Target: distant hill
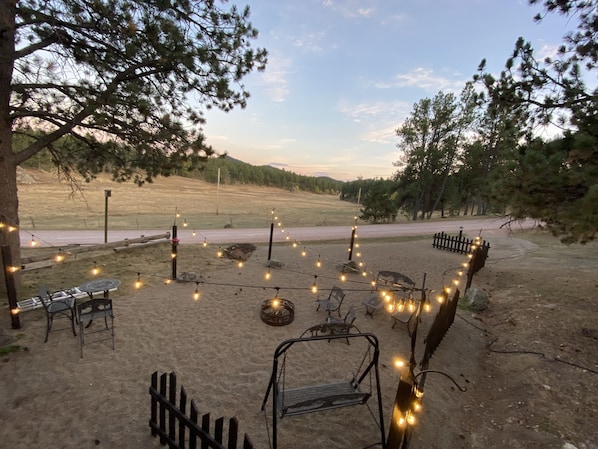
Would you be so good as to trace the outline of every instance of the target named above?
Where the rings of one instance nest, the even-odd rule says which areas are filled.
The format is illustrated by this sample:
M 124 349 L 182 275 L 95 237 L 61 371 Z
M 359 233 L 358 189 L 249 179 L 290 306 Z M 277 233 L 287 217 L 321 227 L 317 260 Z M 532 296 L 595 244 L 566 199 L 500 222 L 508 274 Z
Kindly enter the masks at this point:
M 175 175 L 196 179 L 200 179 L 210 183 L 233 184 L 246 184 L 260 186 L 280 188 L 292 191 L 302 191 L 322 194 L 339 195 L 345 182 L 326 177 L 317 177 L 301 175 L 292 172 L 267 165 L 261 166 L 255 166 L 227 155 L 219 158 L 210 158 L 202 170 L 188 170 L 183 166 Z M 44 150 L 23 164 L 23 168 L 35 169 L 54 174 L 55 170 L 50 153 Z
M 182 175 L 202 179 L 208 182 L 215 183 L 219 182 L 225 184 L 248 184 L 261 186 L 282 188 L 290 190 L 298 190 L 315 193 L 339 195 L 345 182 L 326 177 L 317 177 L 300 175 L 293 172 L 267 165 L 255 166 L 227 155 L 221 158 L 209 159 L 202 171 L 179 173 Z

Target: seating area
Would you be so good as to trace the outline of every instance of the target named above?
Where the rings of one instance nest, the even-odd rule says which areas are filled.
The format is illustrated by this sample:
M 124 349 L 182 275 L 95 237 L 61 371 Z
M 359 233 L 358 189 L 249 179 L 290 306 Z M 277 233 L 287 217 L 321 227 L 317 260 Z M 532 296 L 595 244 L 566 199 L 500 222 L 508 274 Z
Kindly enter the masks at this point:
M 407 291 L 415 287 L 415 282 L 408 277 L 400 273 L 392 271 L 379 271 L 375 279 L 372 293 L 365 298 L 361 303 L 365 306 L 366 316 L 373 318 L 374 313 L 379 310 L 384 306 L 384 294 L 387 293 L 399 291 Z
M 107 340 L 111 340 L 112 349 L 115 349 L 114 334 L 114 319 L 112 299 L 108 297 L 110 292 L 116 290 L 121 281 L 114 279 L 100 279 L 85 283 L 80 287 L 52 292 L 44 285 L 40 285 L 38 296 L 20 302 L 19 309 L 28 311 L 43 308 L 46 320 L 44 343 L 48 342 L 50 331 L 66 330 L 70 329 L 76 338 L 76 324 L 79 328 L 80 353 L 83 358 L 83 345 L 95 343 Z M 55 322 L 59 319 L 70 322 L 69 326 L 56 327 Z M 91 327 L 95 320 L 101 320 L 101 326 Z M 100 286 L 100 290 L 96 291 L 95 287 L 90 289 L 91 284 Z M 101 293 L 102 297 L 93 298 L 95 293 Z M 103 336 L 88 338 L 92 334 L 99 334 Z

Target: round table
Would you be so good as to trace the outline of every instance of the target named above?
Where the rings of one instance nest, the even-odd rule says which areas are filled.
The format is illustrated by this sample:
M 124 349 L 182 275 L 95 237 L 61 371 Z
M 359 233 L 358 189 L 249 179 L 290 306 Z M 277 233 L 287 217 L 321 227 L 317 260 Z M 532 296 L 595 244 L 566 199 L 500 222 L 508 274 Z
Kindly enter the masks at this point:
M 78 287 L 81 291 L 87 293 L 92 300 L 93 298 L 93 294 L 97 292 L 104 292 L 104 297 L 108 297 L 109 291 L 116 289 L 120 285 L 121 281 L 118 279 L 114 279 L 104 278 L 102 279 L 97 279 L 89 281 L 85 283 Z

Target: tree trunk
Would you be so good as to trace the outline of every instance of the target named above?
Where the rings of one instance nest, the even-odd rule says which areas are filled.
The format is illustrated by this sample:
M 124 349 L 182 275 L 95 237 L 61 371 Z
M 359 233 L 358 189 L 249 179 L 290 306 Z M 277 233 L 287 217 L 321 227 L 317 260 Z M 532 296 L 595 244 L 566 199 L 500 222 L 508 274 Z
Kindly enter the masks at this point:
M 12 150 L 12 120 L 9 107 L 15 48 L 14 44 L 15 32 L 15 16 L 16 0 L 0 0 L 0 44 L 0 222 L 4 225 L 0 230 L 0 245 L 8 245 L 11 249 L 14 266 L 20 267 L 20 242 L 18 228 L 18 204 L 16 174 L 17 166 L 15 156 Z M 1 269 L 0 280 L 0 293 L 6 294 L 5 271 Z M 15 277 L 17 284 L 20 278 L 18 271 Z

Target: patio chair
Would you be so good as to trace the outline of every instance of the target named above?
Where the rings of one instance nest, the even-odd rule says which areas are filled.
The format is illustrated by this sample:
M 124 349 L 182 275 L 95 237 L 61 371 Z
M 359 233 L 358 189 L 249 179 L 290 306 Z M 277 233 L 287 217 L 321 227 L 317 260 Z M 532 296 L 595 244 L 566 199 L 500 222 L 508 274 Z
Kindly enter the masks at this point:
M 88 335 L 103 332 L 109 332 L 108 336 L 104 338 L 96 338 L 86 344 L 96 343 L 107 340 L 112 340 L 112 349 L 115 350 L 114 337 L 114 330 L 112 300 L 107 298 L 93 299 L 85 302 L 77 306 L 79 324 L 81 357 L 83 357 L 83 347 L 85 343 L 85 338 L 84 334 L 86 331 Z M 99 330 L 88 330 L 94 320 L 104 318 L 104 327 Z
M 46 324 L 46 330 L 44 343 L 48 342 L 48 337 L 54 321 L 54 317 L 61 316 L 67 318 L 71 322 L 71 326 L 74 336 L 76 336 L 75 325 L 76 318 L 75 307 L 75 296 L 64 296 L 53 299 L 46 286 L 43 285 L 39 287 L 39 297 L 47 318 Z
M 356 310 L 354 306 L 351 306 L 348 311 L 344 318 L 337 318 L 333 316 L 328 316 L 326 323 L 329 327 L 330 334 L 349 334 L 352 328 L 356 328 L 359 333 L 359 331 L 353 324 L 356 318 Z M 347 338 L 347 344 L 349 344 L 349 340 Z
M 340 287 L 334 286 L 330 291 L 329 296 L 325 299 L 319 299 L 315 302 L 318 304 L 317 309 L 318 311 L 322 307 L 329 315 L 333 312 L 337 312 L 339 317 L 341 316 L 341 311 L 340 313 L 341 306 L 345 297 L 345 293 Z

